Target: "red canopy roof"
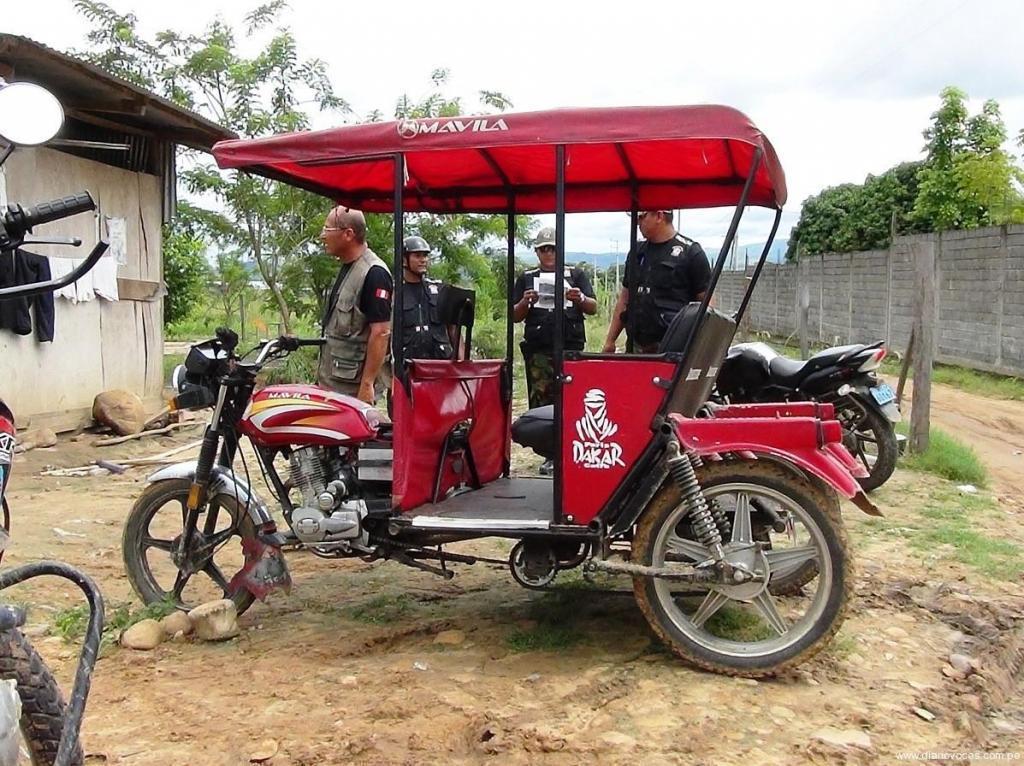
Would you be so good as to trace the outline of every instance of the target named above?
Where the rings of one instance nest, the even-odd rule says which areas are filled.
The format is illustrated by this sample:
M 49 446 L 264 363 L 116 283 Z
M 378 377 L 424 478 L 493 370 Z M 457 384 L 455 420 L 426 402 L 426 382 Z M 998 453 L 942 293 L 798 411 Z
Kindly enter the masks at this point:
M 221 168 L 236 168 L 278 179 L 320 193 L 342 204 L 372 212 L 390 212 L 393 208 L 394 171 L 391 155 L 401 151 L 406 160 L 405 209 L 410 212 L 509 212 L 509 197 L 514 196 L 516 213 L 549 213 L 555 211 L 555 146 L 566 145 L 566 212 L 631 210 L 633 189 L 637 189 L 639 209 L 669 209 L 727 206 L 738 203 L 757 146 L 765 151 L 748 200 L 751 205 L 779 208 L 786 202 L 785 176 L 773 146 L 745 115 L 727 106 L 682 106 L 574 109 L 364 124 L 257 139 L 222 141 L 212 150 Z

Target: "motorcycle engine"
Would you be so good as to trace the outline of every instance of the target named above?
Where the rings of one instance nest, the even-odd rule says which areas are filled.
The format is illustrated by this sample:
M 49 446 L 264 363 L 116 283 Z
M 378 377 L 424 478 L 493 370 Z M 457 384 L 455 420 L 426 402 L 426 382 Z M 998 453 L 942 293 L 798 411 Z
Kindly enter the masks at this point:
M 290 484 L 302 493 L 302 504 L 294 508 L 291 518 L 292 529 L 303 543 L 320 544 L 346 540 L 353 540 L 362 536 L 362 519 L 366 514 L 366 505 L 362 500 L 348 497 L 355 486 L 355 478 L 341 465 L 333 466 L 326 449 L 319 447 L 304 447 L 294 450 L 290 458 Z

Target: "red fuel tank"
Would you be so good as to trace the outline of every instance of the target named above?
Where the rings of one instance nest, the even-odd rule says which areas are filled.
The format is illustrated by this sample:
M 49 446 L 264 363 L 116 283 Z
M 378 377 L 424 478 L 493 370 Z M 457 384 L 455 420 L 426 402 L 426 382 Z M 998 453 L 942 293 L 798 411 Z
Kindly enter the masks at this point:
M 337 393 L 328 389 L 307 385 L 273 385 L 262 389 L 254 394 L 240 421 L 239 429 L 257 443 L 268 446 L 305 445 L 327 446 L 356 444 L 376 437 L 380 420 L 379 413 L 371 406 L 354 397 Z

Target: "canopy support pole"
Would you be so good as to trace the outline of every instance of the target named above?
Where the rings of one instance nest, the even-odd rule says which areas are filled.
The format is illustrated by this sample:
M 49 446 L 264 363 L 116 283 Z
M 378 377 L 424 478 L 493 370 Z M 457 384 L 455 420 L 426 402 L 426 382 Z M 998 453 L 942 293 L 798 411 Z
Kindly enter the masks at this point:
M 506 400 L 505 404 L 510 409 L 514 397 L 513 352 L 514 345 L 513 296 L 515 272 L 516 217 L 514 199 L 510 193 L 509 208 L 510 212 L 507 217 L 506 290 L 506 378 L 505 382 Z M 506 461 L 503 473 L 506 477 L 510 476 L 510 463 Z
M 555 442 L 553 502 L 553 523 L 563 523 L 563 489 L 564 479 L 562 442 L 563 432 L 564 352 L 564 299 L 565 237 L 565 169 L 566 150 L 565 145 L 559 143 L 556 147 L 555 157 L 556 165 L 556 247 L 554 313 L 555 328 L 553 349 L 555 386 L 554 415 Z
M 391 341 L 393 364 L 393 376 L 405 385 L 406 375 L 401 336 L 404 289 L 403 247 L 404 231 L 403 219 L 404 209 L 403 193 L 405 181 L 404 154 L 395 152 L 392 159 L 394 168 L 393 221 L 394 236 L 393 309 Z

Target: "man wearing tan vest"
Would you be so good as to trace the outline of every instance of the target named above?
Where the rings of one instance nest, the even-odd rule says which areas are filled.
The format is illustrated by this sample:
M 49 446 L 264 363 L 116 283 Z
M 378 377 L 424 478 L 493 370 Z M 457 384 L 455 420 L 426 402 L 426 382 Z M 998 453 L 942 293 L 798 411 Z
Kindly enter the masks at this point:
M 361 211 L 338 205 L 328 214 L 321 235 L 326 252 L 343 263 L 327 301 L 323 321 L 323 335 L 327 341 L 322 350 L 318 372 L 318 383 L 341 393 L 351 395 L 373 405 L 390 387 L 391 378 L 389 345 L 391 328 L 393 281 L 387 266 L 366 244 L 366 221 Z

